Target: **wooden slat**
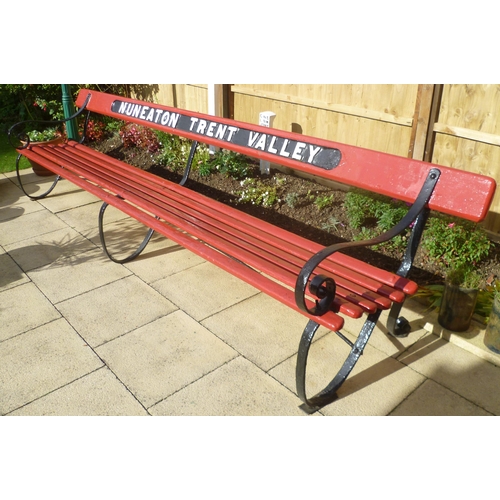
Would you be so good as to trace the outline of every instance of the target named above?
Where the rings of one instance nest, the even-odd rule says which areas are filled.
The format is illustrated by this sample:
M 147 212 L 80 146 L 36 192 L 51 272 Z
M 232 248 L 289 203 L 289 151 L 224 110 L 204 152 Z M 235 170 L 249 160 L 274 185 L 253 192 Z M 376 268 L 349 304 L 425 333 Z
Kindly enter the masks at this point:
M 434 132 L 441 133 L 462 138 L 493 145 L 500 146 L 500 135 L 465 128 L 438 122 L 434 124 Z
M 299 271 L 307 259 L 322 247 L 318 245 L 308 251 L 304 249 L 310 242 L 229 207 L 223 206 L 204 196 L 135 168 L 121 163 L 84 146 L 73 142 L 53 148 L 43 146 L 30 148 L 25 153 L 51 169 L 96 194 L 112 205 L 116 203 L 123 209 L 123 205 L 129 202 L 142 208 L 150 215 L 137 217 L 136 208 L 124 210 L 152 227 L 148 218 L 157 215 L 218 249 L 279 280 L 287 287 L 293 288 Z M 361 317 L 362 311 L 373 312 L 378 308 L 387 309 L 392 302 L 384 297 L 389 296 L 403 301 L 405 295 L 370 277 L 364 277 L 357 271 L 346 269 L 333 261 L 324 263 L 317 272 L 333 273 L 338 285 L 338 296 L 335 309 L 353 317 Z M 411 288 L 417 284 L 381 271 L 382 280 L 396 282 L 403 281 Z M 378 269 L 352 259 L 346 261 L 355 268 L 361 268 L 370 273 Z M 261 275 L 259 279 L 251 278 L 254 284 L 258 282 L 258 288 L 267 291 L 268 280 Z M 355 281 L 336 276 L 334 271 L 339 271 Z M 171 236 L 171 228 L 167 231 L 160 229 L 161 233 Z M 116 200 L 115 194 L 119 195 L 126 200 Z M 68 167 L 62 170 L 58 164 L 64 164 Z M 104 189 L 106 193 L 98 193 L 97 189 Z M 188 249 L 194 243 L 189 240 Z
M 289 102 L 310 107 L 327 110 L 360 117 L 411 127 L 413 123 L 413 117 L 398 116 L 390 113 L 347 105 L 337 103 L 327 102 L 323 100 L 317 100 L 296 95 L 288 95 L 283 93 L 266 90 L 264 91 L 257 89 L 244 86 L 233 85 L 230 90 L 235 93 L 244 94 L 270 99 L 278 101 Z

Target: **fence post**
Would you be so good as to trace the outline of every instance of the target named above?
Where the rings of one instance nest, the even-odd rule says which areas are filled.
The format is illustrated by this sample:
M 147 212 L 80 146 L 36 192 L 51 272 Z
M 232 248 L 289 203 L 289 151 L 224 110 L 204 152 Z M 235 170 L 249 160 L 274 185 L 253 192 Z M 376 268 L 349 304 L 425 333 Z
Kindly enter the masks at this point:
M 276 115 L 276 114 L 270 111 L 266 111 L 259 114 L 259 125 L 267 127 L 272 127 L 272 124 Z M 260 170 L 261 174 L 266 174 L 267 176 L 270 172 L 270 161 L 260 160 Z
M 66 84 L 61 84 L 62 90 L 62 101 L 64 114 L 64 118 L 67 119 L 75 113 L 75 109 L 73 99 L 71 95 L 70 85 Z M 66 130 L 68 139 L 79 140 L 78 128 L 77 124 L 76 119 L 66 122 Z

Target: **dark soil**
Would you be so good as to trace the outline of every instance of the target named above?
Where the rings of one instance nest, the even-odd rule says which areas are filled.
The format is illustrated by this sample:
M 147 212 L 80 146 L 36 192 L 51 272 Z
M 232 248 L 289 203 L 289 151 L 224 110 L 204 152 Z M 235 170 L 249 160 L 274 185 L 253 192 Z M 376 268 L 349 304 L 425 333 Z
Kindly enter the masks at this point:
M 258 162 L 252 166 L 252 176 L 264 182 L 276 185 L 276 179 L 279 179 L 279 201 L 270 208 L 239 202 L 236 193 L 242 189 L 239 181 L 221 174 L 214 174 L 205 177 L 201 176 L 193 169 L 187 182 L 187 187 L 226 204 L 236 206 L 243 211 L 326 246 L 336 243 L 353 240 L 357 232 L 349 227 L 343 204 L 346 190 L 328 187 L 306 179 L 271 169 L 271 175 L 261 176 Z M 137 148 L 124 148 L 119 137 L 114 137 L 93 145 L 97 149 L 111 156 L 148 171 L 161 177 L 177 182 L 181 180 L 182 172 L 173 172 L 155 162 L 155 155 Z M 397 270 L 403 256 L 402 253 L 381 249 L 375 251 L 366 247 L 349 251 L 350 254 L 372 264 L 393 272 Z M 422 285 L 441 283 L 445 280 L 442 271 L 430 263 L 423 252 L 419 250 L 409 277 Z M 489 257 L 479 268 L 484 284 L 491 283 L 500 277 L 500 245 L 496 244 Z M 333 195 L 333 202 L 326 208 L 318 209 L 310 198 L 310 194 L 325 196 Z M 286 201 L 288 193 L 295 193 L 297 202 L 292 205 Z

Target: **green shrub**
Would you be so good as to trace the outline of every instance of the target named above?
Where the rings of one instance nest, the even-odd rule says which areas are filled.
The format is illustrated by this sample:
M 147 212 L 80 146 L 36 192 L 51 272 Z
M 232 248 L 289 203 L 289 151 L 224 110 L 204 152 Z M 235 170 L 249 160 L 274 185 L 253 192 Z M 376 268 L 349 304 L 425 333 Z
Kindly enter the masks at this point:
M 294 192 L 290 192 L 285 195 L 285 202 L 287 206 L 293 209 L 294 208 L 298 205 L 299 201 L 299 196 L 298 194 Z
M 188 161 L 191 145 L 191 141 L 187 139 L 174 135 L 158 131 L 154 131 L 157 137 L 160 145 L 160 149 L 156 158 L 157 162 L 175 172 L 184 169 Z
M 334 199 L 334 195 L 333 194 L 331 195 L 317 196 L 314 201 L 314 205 L 316 206 L 318 210 L 321 210 L 331 205 Z
M 422 239 L 422 247 L 427 253 L 430 259 L 443 268 L 457 268 L 461 266 L 473 266 L 487 257 L 493 244 L 488 238 L 484 229 L 474 223 L 451 217 L 436 214 L 429 218 Z
M 241 181 L 241 186 L 244 188 L 236 193 L 239 198 L 238 203 L 251 203 L 255 205 L 260 205 L 266 207 L 270 207 L 278 200 L 277 189 L 276 187 L 267 185 L 260 181 L 250 178 Z
M 226 150 L 221 150 L 215 155 L 214 162 L 216 165 L 216 169 L 222 174 L 228 177 L 231 177 L 235 179 L 244 179 L 250 175 L 251 171 L 248 158 L 245 156 L 235 152 Z
M 371 239 L 394 227 L 408 212 L 408 207 L 404 202 L 379 195 L 355 189 L 348 192 L 345 197 L 344 205 L 349 224 L 354 229 L 359 229 L 360 233 L 355 238 L 356 241 Z M 400 252 L 405 250 L 407 243 L 407 237 L 410 231 L 410 227 L 399 235 L 384 244 L 385 248 Z M 377 249 L 378 245 L 373 247 Z

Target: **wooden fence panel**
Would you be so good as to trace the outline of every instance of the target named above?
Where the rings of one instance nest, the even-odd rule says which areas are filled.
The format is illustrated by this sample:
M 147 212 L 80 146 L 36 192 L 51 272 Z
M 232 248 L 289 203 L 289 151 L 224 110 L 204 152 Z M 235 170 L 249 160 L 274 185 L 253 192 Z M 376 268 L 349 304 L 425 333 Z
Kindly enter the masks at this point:
M 156 100 L 158 103 L 166 105 L 203 113 L 208 113 L 207 84 L 158 84 L 159 89 L 156 95 Z
M 228 90 L 226 97 L 232 118 L 258 124 L 259 112 L 270 111 L 276 113 L 273 126 L 277 128 L 417 159 L 427 159 L 435 163 L 489 175 L 500 182 L 500 85 L 394 85 L 239 84 L 223 86 Z M 208 113 L 208 86 L 203 84 L 160 85 L 156 99 L 163 104 Z M 484 224 L 487 229 L 495 233 L 500 232 L 500 188 L 494 199 L 490 213 Z
M 436 163 L 478 173 L 484 174 L 495 178 L 500 184 L 500 85 L 468 85 L 464 84 L 456 85 L 443 85 L 438 118 L 433 127 L 435 135 L 431 160 Z M 494 198 L 490 212 L 484 224 L 487 229 L 496 233 L 500 231 L 500 187 Z
M 403 156 L 412 156 L 412 142 L 419 85 L 317 85 L 295 84 L 251 84 L 247 85 L 232 85 L 231 90 L 234 94 L 234 119 L 257 123 L 260 112 L 269 111 L 276 113 L 273 126 L 283 130 L 300 132 L 304 134 L 391 153 Z

